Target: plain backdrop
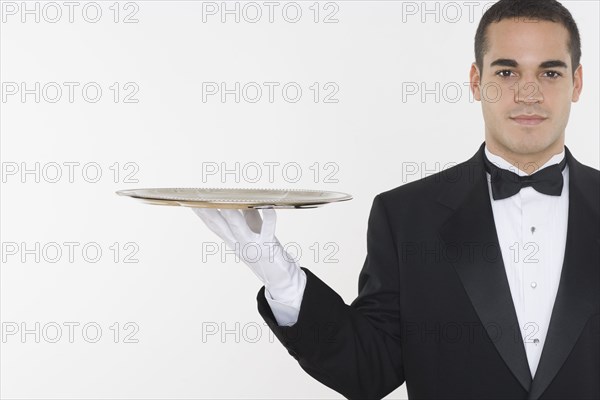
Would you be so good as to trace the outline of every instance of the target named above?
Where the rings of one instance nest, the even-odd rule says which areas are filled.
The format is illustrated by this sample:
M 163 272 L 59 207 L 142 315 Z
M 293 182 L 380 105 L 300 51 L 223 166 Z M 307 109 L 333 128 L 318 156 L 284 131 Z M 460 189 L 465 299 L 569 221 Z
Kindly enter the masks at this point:
M 269 330 L 256 309 L 256 294 L 262 285 L 248 268 L 219 246 L 221 241 L 187 208 L 148 205 L 114 194 L 121 189 L 161 187 L 204 187 L 318 189 L 353 194 L 353 200 L 313 209 L 278 211 L 277 237 L 297 255 L 299 264 L 310 269 L 350 303 L 357 295 L 357 276 L 365 260 L 367 219 L 374 195 L 470 159 L 485 138 L 480 104 L 469 97 L 468 78 L 477 23 L 490 2 L 313 1 L 281 2 L 108 1 L 64 3 L 3 1 L 0 34 L 0 79 L 2 83 L 0 138 L 2 171 L 1 202 L 1 397 L 9 399 L 339 399 L 343 397 L 307 375 Z M 598 1 L 564 1 L 581 29 L 585 87 L 579 102 L 573 105 L 565 142 L 579 162 L 599 168 Z M 386 398 L 406 399 L 404 385 Z

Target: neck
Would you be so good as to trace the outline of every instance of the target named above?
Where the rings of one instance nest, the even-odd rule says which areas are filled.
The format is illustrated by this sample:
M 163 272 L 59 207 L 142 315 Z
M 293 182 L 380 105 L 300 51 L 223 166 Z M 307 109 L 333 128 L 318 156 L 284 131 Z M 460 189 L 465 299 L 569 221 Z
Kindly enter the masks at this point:
M 497 142 L 486 137 L 486 148 L 493 154 L 501 157 L 512 165 L 530 175 L 534 173 L 555 155 L 561 153 L 564 149 L 564 140 L 558 140 L 548 147 L 537 152 L 527 153 L 516 153 L 501 145 Z

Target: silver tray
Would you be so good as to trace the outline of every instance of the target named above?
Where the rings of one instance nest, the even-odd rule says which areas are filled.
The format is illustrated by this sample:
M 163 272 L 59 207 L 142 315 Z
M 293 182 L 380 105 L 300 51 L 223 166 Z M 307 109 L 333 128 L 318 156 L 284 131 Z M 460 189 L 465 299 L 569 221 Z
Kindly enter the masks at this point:
M 254 208 L 258 209 L 263 208 L 288 209 L 297 208 L 313 208 L 336 202 L 351 200 L 352 196 L 346 193 L 314 190 L 290 189 L 245 189 L 223 188 L 146 188 L 142 189 L 119 190 L 117 194 L 123 196 L 128 196 L 148 204 L 202 208 L 228 208 L 239 209 Z

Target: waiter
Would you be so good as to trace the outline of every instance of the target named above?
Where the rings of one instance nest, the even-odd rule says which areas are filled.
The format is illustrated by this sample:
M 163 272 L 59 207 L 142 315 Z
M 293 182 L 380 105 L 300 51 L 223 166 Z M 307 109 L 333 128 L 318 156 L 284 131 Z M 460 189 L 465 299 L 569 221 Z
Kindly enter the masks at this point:
M 359 295 L 350 305 L 308 269 L 288 258 L 275 236 L 276 210 L 264 209 L 262 219 L 257 210 L 193 209 L 231 248 L 240 248 L 249 243 L 276 243 L 272 250 L 246 262 L 264 284 L 257 295 L 258 311 L 288 351 L 309 375 L 350 399 L 381 399 L 405 382 L 410 399 L 600 399 L 600 172 L 577 161 L 563 142 L 572 102 L 578 101 L 583 85 L 580 33 L 569 11 L 556 0 L 500 0 L 484 13 L 475 36 L 475 61 L 470 68 L 470 86 L 475 99 L 481 102 L 485 126 L 485 140 L 470 159 L 450 169 L 376 195 L 368 219 L 366 260 L 358 278 Z

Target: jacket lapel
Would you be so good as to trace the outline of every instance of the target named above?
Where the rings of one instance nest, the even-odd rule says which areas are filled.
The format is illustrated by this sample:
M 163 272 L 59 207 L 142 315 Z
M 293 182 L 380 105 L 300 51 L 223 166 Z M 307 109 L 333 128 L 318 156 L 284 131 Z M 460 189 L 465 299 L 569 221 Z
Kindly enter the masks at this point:
M 520 330 L 499 246 L 487 184 L 487 179 L 483 163 L 484 142 L 477 153 L 468 161 L 460 165 L 460 179 L 452 188 L 439 197 L 438 201 L 455 210 L 438 232 L 446 248 L 444 254 L 457 254 L 451 261 L 483 325 L 503 360 L 526 391 L 530 390 L 532 379 Z
M 568 356 L 587 321 L 597 309 L 600 290 L 600 228 L 598 182 L 594 179 L 592 170 L 575 160 L 565 145 L 565 153 L 569 167 L 569 207 L 566 249 L 559 286 L 544 347 L 534 380 L 531 375 L 520 329 L 503 262 L 493 216 L 485 171 L 483 164 L 484 142 L 472 158 L 458 166 L 461 179 L 439 196 L 438 201 L 454 211 L 440 229 L 439 234 L 446 249 L 444 254 L 457 254 L 451 261 L 483 325 L 503 360 L 524 388 L 529 392 L 529 400 L 536 400 L 542 395 Z
M 532 385 L 529 400 L 539 399 L 558 372 L 570 353 L 590 317 L 598 311 L 600 287 L 600 214 L 599 210 L 598 181 L 593 179 L 592 170 L 579 163 L 565 146 L 565 151 L 569 167 L 569 214 L 565 254 L 557 296 L 555 301 L 546 339 L 538 367 Z

